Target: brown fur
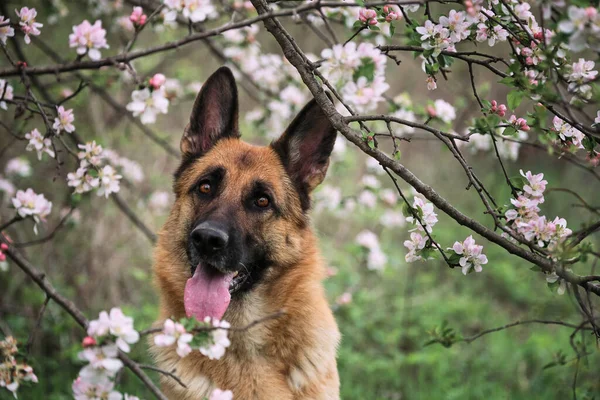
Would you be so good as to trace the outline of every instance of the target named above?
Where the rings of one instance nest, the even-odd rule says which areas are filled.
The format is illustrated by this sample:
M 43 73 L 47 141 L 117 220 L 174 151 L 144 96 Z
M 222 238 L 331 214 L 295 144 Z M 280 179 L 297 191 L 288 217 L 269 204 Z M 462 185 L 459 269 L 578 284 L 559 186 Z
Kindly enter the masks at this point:
M 223 318 L 234 327 L 241 327 L 281 310 L 285 311 L 284 315 L 257 325 L 246 331 L 229 331 L 231 345 L 220 360 L 211 360 L 195 351 L 184 358 L 178 357 L 174 347 L 163 348 L 152 346 L 152 352 L 159 368 L 176 373 L 186 385 L 187 390 L 170 377 L 162 376 L 162 388 L 169 399 L 204 399 L 216 388 L 233 391 L 235 399 L 291 400 L 296 399 L 339 399 L 339 382 L 336 364 L 336 350 L 340 337 L 334 318 L 327 302 L 322 284 L 325 274 L 325 268 L 317 247 L 316 239 L 298 193 L 279 155 L 273 147 L 256 147 L 231 136 L 220 140 L 207 152 L 193 161 L 178 177 L 174 187 L 177 197 L 168 219 L 160 233 L 155 253 L 154 273 L 160 296 L 159 324 L 167 318 L 185 318 L 183 299 L 186 281 L 190 278 L 190 268 L 185 248 L 190 226 L 202 211 L 202 206 L 190 191 L 207 169 L 222 165 L 227 171 L 226 181 L 218 200 L 223 213 L 239 222 L 241 229 L 259 238 L 274 261 L 258 284 L 243 296 L 233 299 Z M 269 183 L 272 188 L 280 213 L 248 214 L 240 205 L 242 193 L 256 179 Z M 311 178 L 310 190 L 324 178 L 326 164 L 320 176 Z

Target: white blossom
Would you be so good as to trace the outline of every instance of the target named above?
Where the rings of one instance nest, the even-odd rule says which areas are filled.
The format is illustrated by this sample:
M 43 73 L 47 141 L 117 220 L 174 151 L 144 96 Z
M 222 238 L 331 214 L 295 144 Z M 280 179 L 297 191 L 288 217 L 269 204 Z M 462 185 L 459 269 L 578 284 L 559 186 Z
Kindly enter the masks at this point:
M 199 349 L 200 352 L 212 360 L 221 358 L 224 354 L 226 348 L 230 346 L 231 342 L 228 338 L 228 331 L 225 329 L 215 329 L 211 331 L 210 344 L 201 346 Z M 217 319 L 211 319 L 210 317 L 206 317 L 204 322 L 213 324 L 211 325 L 216 328 L 229 328 L 230 324 L 225 321 L 220 321 Z
M 37 154 L 38 160 L 41 160 L 44 153 L 48 154 L 49 156 L 53 158 L 55 157 L 55 153 L 52 147 L 52 142 L 49 138 L 45 138 L 36 128 L 30 132 L 25 134 L 25 138 L 30 141 L 26 147 L 26 150 L 29 151 L 35 150 Z
M 140 119 L 143 124 L 150 124 L 155 123 L 157 114 L 166 114 L 168 111 L 169 101 L 165 96 L 164 88 L 156 89 L 151 92 L 149 88 L 142 89 L 133 91 L 131 96 L 132 100 L 126 107 L 128 111 L 132 112 L 134 116 L 141 116 Z

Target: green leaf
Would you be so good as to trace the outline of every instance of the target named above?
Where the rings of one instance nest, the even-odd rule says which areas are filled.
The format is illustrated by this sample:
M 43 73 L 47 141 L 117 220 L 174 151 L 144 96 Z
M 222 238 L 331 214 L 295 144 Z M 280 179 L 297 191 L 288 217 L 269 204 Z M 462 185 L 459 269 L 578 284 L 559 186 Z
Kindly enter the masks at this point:
M 487 118 L 487 122 L 489 127 L 493 128 L 497 126 L 500 123 L 501 119 L 497 114 L 489 114 Z
M 506 127 L 502 134 L 505 136 L 516 136 L 518 130 L 511 126 L 507 127 Z
M 508 107 L 512 110 L 514 110 L 519 106 L 522 101 L 524 97 L 524 93 L 520 91 L 516 90 L 514 90 L 508 93 L 507 97 Z
M 458 254 L 455 252 L 454 251 L 450 257 L 448 257 L 449 262 L 453 265 L 459 265 L 460 258 L 462 258 L 462 255 Z
M 552 293 L 553 291 L 553 293 L 557 291 L 558 287 L 560 284 L 558 280 L 557 281 L 552 283 L 548 282 L 547 281 L 547 286 Z
M 587 136 L 583 139 L 582 144 L 587 151 L 591 152 L 594 150 L 595 144 L 594 140 L 592 140 L 589 136 L 588 138 Z
M 395 32 L 395 28 L 394 24 L 390 23 L 390 36 L 394 36 Z
M 432 247 L 430 247 L 422 249 L 420 253 L 423 258 L 426 259 L 426 260 L 431 258 L 436 259 L 438 254 L 437 249 Z
M 523 177 L 521 175 L 517 175 L 510 178 L 510 180 L 513 186 L 520 190 L 522 190 L 524 186 L 527 182 L 527 180 Z
M 514 86 L 514 78 L 509 76 L 504 78 L 497 82 L 508 86 Z
M 354 72 L 353 77 L 355 81 L 362 76 L 366 77 L 369 82 L 373 82 L 376 67 L 374 62 L 372 58 L 365 57 L 361 59 L 361 64 L 359 68 Z

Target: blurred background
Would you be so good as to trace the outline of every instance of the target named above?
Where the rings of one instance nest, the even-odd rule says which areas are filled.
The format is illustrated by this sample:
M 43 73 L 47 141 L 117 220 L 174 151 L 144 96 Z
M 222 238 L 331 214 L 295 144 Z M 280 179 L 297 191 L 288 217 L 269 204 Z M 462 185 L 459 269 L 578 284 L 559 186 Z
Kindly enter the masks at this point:
M 516 321 L 534 319 L 580 322 L 578 307 L 568 294 L 561 296 L 548 288 L 543 273 L 530 271 L 531 265 L 476 236 L 489 260 L 482 273 L 462 275 L 459 269 L 449 269 L 442 260 L 406 264 L 404 245 L 410 226 L 403 221 L 400 201 L 384 189 L 394 189 L 390 178 L 342 138 L 336 145 L 328 176 L 316 195 L 312 216 L 322 251 L 330 266 L 325 286 L 343 337 L 338 358 L 342 399 L 571 399 L 575 365 L 569 339 L 573 329 L 552 325 L 528 324 L 486 335 L 470 343 L 461 341 L 449 347 L 429 342 L 447 327 L 459 338 Z M 53 212 L 36 237 L 29 222 L 9 231 L 14 241 L 25 242 L 48 235 L 73 205 L 77 207 L 51 241 L 22 249 L 27 258 L 46 273 L 50 281 L 92 319 L 101 311 L 120 305 L 126 314 L 134 317 L 137 330 L 151 325 L 157 313 L 157 296 L 152 283 L 152 242 L 126 217 L 114 201 L 93 195 L 72 196 L 65 177 L 78 166 L 64 155 L 65 164 L 58 166 L 53 160 L 38 161 L 33 153 L 24 152 L 25 143 L 0 130 L 0 172 L 16 156 L 31 163 L 32 173 L 10 179 L 18 189 L 32 188 L 53 201 Z M 123 109 L 136 85 L 121 71 L 109 68 L 83 74 L 102 90 L 87 88 L 67 104 L 75 110 L 77 133 L 86 141 L 93 140 L 130 161 L 118 196 L 155 233 L 166 219 L 172 198 L 171 186 L 178 159 L 150 140 Z M 81 365 L 77 358 L 83 333 L 59 307 L 51 302 L 33 346 L 30 361 L 41 382 L 19 392 L 22 399 L 71 399 L 71 384 Z M 177 149 L 195 94 L 204 80 L 222 63 L 204 43 L 198 41 L 184 48 L 136 60 L 134 65 L 141 77 L 161 72 L 181 85 L 166 115 L 159 116 L 157 123 L 146 127 Z M 463 212 L 491 226 L 474 189 L 466 190 L 467 180 L 452 155 L 424 133 L 415 133 L 413 140 L 400 142 L 401 162 Z M 387 72 L 390 98 L 407 92 L 413 104 L 422 107 L 436 99 L 444 99 L 456 106 L 457 117 L 452 124 L 454 131 L 462 133 L 479 110 L 471 92 L 466 65 L 455 63 L 449 81 L 439 80 L 436 92 L 427 91 L 420 61 L 407 53 L 399 66 L 388 61 Z M 44 300 L 44 294 L 15 266 L 9 264 L 7 271 L 0 271 L 0 327 L 25 342 Z M 517 149 L 517 160 L 506 160 L 509 177 L 523 171 L 544 172 L 550 188 L 569 187 L 591 203 L 598 197 L 593 176 L 545 151 L 529 146 Z M 70 14 L 44 26 L 43 40 L 57 53 L 71 59 L 75 52 L 67 47 L 71 27 L 85 18 L 96 18 L 77 1 L 63 2 Z M 471 164 L 499 203 L 509 204 L 510 195 L 497 160 L 490 152 L 465 150 Z M 541 210 L 551 218 L 559 214 L 575 230 L 590 217 L 566 192 L 549 192 Z M 579 398 L 598 398 L 600 391 L 596 354 L 581 362 L 577 380 Z M 368 251 L 356 242 L 357 235 L 366 230 L 376 233 L 387 260 L 380 269 L 369 268 Z M 436 240 L 445 248 L 471 233 L 440 213 L 435 230 Z M 46 90 L 56 100 L 78 88 L 79 78 L 63 73 L 58 81 L 53 75 L 40 78 Z M 482 97 L 505 103 L 507 94 L 494 77 L 476 68 L 476 77 Z M 303 50 L 318 55 L 325 46 L 305 25 L 288 24 Z M 142 48 L 182 37 L 186 33 L 176 30 L 144 31 L 135 47 Z M 111 49 L 104 54 L 114 54 L 129 38 L 110 17 L 100 17 L 109 33 Z M 268 134 L 241 118 L 242 138 L 256 144 L 269 143 Z M 123 391 L 147 398 L 152 397 L 127 370 L 119 377 Z M 43 124 L 39 121 L 14 121 L 14 110 L 0 111 L 0 119 L 9 126 L 18 126 L 23 133 Z M 45 65 L 54 63 L 37 45 L 25 47 L 29 65 Z M 28 5 L 37 7 L 39 22 L 57 13 L 56 2 L 30 1 Z M 261 25 L 257 38 L 263 51 L 281 55 L 277 45 Z M 8 194 L 0 192 L 0 221 L 4 222 L 14 214 Z M 245 90 L 240 90 L 242 115 L 261 106 Z M 143 342 L 134 347 L 133 358 L 151 363 Z M 108 92 L 122 108 L 110 106 L 101 95 Z M 23 5 L 10 0 L 2 6 L 10 10 Z M 16 94 L 24 92 L 17 79 L 11 79 Z M 124 6 L 118 15 L 129 15 L 130 6 Z M 382 140 L 379 145 L 391 152 L 391 144 Z M 0 399 L 12 398 L 8 391 L 0 391 Z M 410 193 L 408 185 L 399 182 L 405 193 Z

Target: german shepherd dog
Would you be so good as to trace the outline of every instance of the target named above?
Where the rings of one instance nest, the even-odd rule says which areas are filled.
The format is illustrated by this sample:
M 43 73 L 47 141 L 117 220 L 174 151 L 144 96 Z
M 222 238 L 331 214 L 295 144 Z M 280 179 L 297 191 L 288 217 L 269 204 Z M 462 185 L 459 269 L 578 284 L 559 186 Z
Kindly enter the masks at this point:
M 269 146 L 261 147 L 241 142 L 238 127 L 238 103 L 235 79 L 228 68 L 222 66 L 207 80 L 196 98 L 189 122 L 181 140 L 182 162 L 175 174 L 174 187 L 176 199 L 167 221 L 159 234 L 154 266 L 155 280 L 160 293 L 160 320 L 190 316 L 202 320 L 207 316 L 228 321 L 234 327 L 242 327 L 284 309 L 280 318 L 269 319 L 246 330 L 228 332 L 232 344 L 220 360 L 212 360 L 195 351 L 183 358 L 178 356 L 174 347 L 152 347 L 158 368 L 174 372 L 188 388 L 182 386 L 168 376 L 162 376 L 162 388 L 169 399 L 204 399 L 216 388 L 232 391 L 236 400 L 339 399 L 339 381 L 336 363 L 336 352 L 340 335 L 322 287 L 325 271 L 308 215 L 311 192 L 325 177 L 336 136 L 335 130 L 314 100 L 306 105 L 284 133 Z

